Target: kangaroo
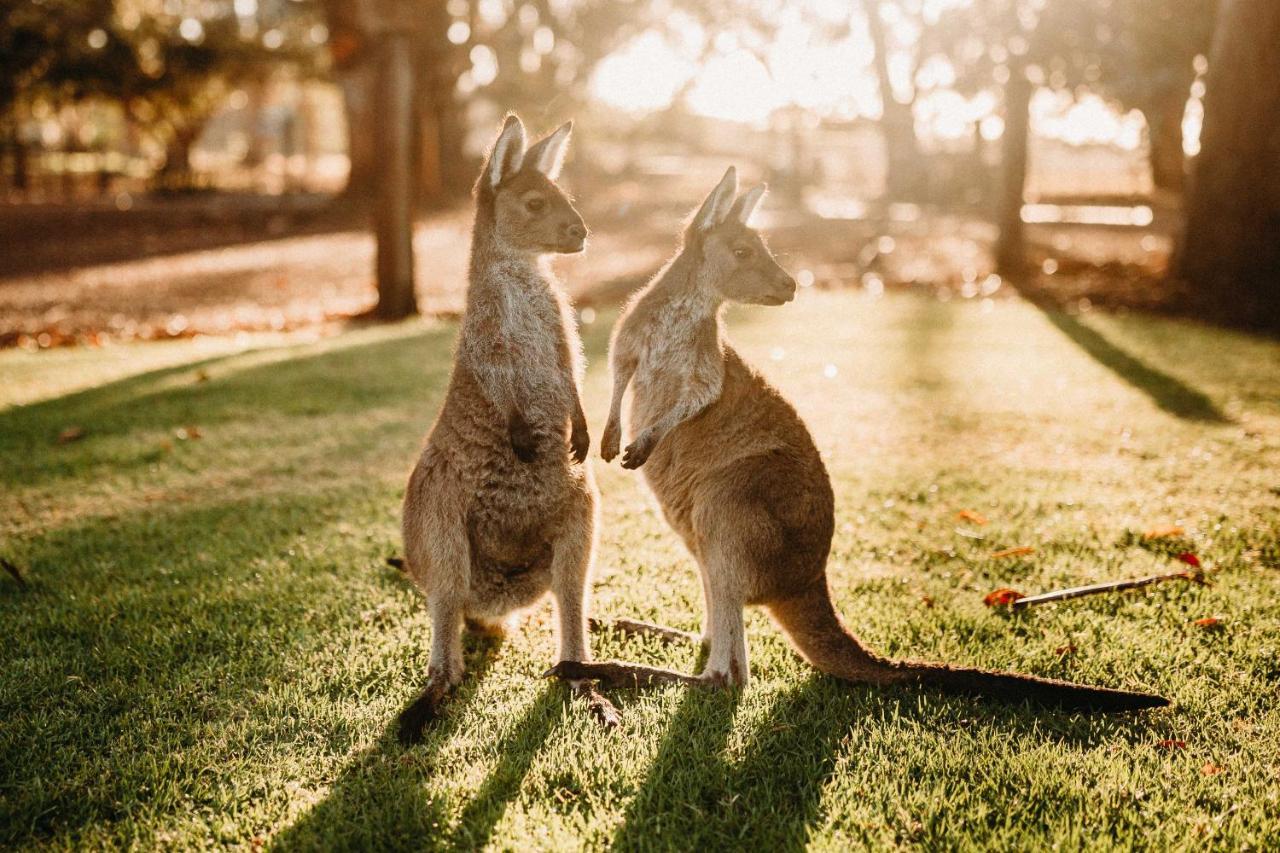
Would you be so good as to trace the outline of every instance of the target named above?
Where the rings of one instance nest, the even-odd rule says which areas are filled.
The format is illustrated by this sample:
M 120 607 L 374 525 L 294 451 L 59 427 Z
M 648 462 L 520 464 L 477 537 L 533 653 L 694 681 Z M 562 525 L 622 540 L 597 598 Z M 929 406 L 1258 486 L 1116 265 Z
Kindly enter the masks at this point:
M 476 208 L 465 310 L 447 395 L 407 485 L 403 508 L 404 570 L 426 596 L 432 624 L 428 682 L 420 697 L 399 716 L 400 740 L 413 742 L 463 675 L 462 626 L 500 635 L 506 618 L 552 592 L 557 607 L 559 660 L 585 661 L 590 657 L 585 631 L 585 602 L 594 538 L 597 492 L 586 458 L 590 442 L 578 388 L 583 366 L 580 338 L 567 300 L 544 260 L 548 254 L 584 251 L 587 226 L 556 183 L 573 125 L 565 124 L 526 151 L 525 129 L 517 116 L 508 115 L 475 187 Z
M 551 673 L 561 677 L 592 678 L 618 685 L 645 682 L 743 686 L 749 672 L 743 617 L 745 605 L 763 605 L 806 660 L 823 672 L 854 683 L 924 685 L 945 691 L 1087 711 L 1122 711 L 1167 705 L 1165 698 L 1010 673 L 886 659 L 865 648 L 844 626 L 833 606 L 825 574 L 834 522 L 834 497 L 828 474 L 807 428 L 786 399 L 738 355 L 726 339 L 721 318 L 726 302 L 776 306 L 792 300 L 796 286 L 747 222 L 764 194 L 764 186 L 753 187 L 735 201 L 738 180 L 732 166 L 693 216 L 678 255 L 632 299 L 615 327 L 611 344 L 612 399 L 600 453 L 607 462 L 617 457 L 621 438 L 621 408 L 628 384 L 634 388 L 629 422 L 634 439 L 623 453 L 623 467 L 642 470 L 666 517 L 698 562 L 705 595 L 704 643 L 709 646 L 705 668 L 696 678 L 660 669 L 611 662 L 557 665 Z

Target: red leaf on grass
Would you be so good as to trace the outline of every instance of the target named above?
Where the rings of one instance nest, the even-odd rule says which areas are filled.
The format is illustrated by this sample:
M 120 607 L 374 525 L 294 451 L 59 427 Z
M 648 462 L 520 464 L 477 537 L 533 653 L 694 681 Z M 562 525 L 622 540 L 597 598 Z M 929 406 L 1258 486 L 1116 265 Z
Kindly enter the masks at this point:
M 1222 627 L 1221 620 L 1216 617 L 1205 617 L 1193 621 L 1193 624 L 1201 629 L 1212 630 L 1220 629 Z
M 982 526 L 988 524 L 988 519 L 974 511 L 966 509 L 957 512 L 957 518 Z
M 1178 749 L 1186 749 L 1186 743 L 1184 740 L 1176 739 L 1165 739 L 1160 741 L 1156 745 L 1158 748 L 1167 750 Z
M 1003 558 L 1028 555 L 1034 553 L 1036 549 L 1031 546 L 1021 546 L 1001 550 L 991 553 L 991 558 Z
M 1201 562 L 1197 556 L 1197 555 L 1191 552 L 1182 552 L 1177 555 L 1177 559 L 1182 562 L 1197 568 L 1201 567 Z
M 87 433 L 84 428 L 77 426 L 68 426 L 57 435 L 56 444 L 63 445 L 82 439 Z
M 989 607 L 1010 605 L 1025 596 L 1021 593 L 1010 588 L 999 588 L 986 595 L 983 600 L 985 605 Z

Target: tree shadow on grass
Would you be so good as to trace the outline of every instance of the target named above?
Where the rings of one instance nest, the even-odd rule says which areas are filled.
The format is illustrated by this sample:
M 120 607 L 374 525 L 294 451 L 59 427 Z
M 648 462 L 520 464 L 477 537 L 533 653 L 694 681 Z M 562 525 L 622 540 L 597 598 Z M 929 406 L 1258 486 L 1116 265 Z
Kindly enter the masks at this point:
M 1207 395 L 1158 367 L 1148 364 L 1115 344 L 1100 332 L 1061 310 L 1046 304 L 1014 279 L 1009 279 L 1010 284 L 1041 311 L 1048 321 L 1093 359 L 1135 388 L 1145 394 L 1161 409 L 1185 420 L 1209 423 L 1228 424 L 1233 422 Z

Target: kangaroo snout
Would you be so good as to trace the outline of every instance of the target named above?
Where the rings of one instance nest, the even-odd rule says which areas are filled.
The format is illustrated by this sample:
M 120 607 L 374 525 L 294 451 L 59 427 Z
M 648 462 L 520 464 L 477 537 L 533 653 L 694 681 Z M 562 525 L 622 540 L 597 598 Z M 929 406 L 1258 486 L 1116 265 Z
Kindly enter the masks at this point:
M 580 219 L 566 220 L 561 226 L 561 251 L 567 253 L 575 253 L 583 250 L 588 232 L 584 222 Z

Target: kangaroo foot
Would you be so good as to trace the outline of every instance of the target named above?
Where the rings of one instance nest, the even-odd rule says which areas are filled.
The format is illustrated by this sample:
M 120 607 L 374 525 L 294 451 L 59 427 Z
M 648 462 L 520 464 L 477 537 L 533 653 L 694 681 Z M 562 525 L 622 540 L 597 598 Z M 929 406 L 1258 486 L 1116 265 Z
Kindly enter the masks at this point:
M 696 634 L 660 625 L 635 620 L 621 619 L 607 621 L 594 619 L 589 619 L 590 631 L 595 632 L 600 632 L 611 629 L 627 635 L 654 638 L 667 643 L 691 643 L 696 644 L 702 641 Z
M 659 685 L 678 684 L 697 687 L 703 683 L 700 679 L 671 670 L 623 662 L 611 661 L 595 662 L 561 661 L 545 673 L 544 677 L 554 677 L 570 681 L 587 679 L 597 681 L 605 686 L 615 688 L 635 688 Z
M 441 706 L 453 689 L 446 679 L 432 678 L 422 692 L 398 717 L 398 738 L 401 744 L 408 746 L 420 741 L 425 727 L 439 719 Z

